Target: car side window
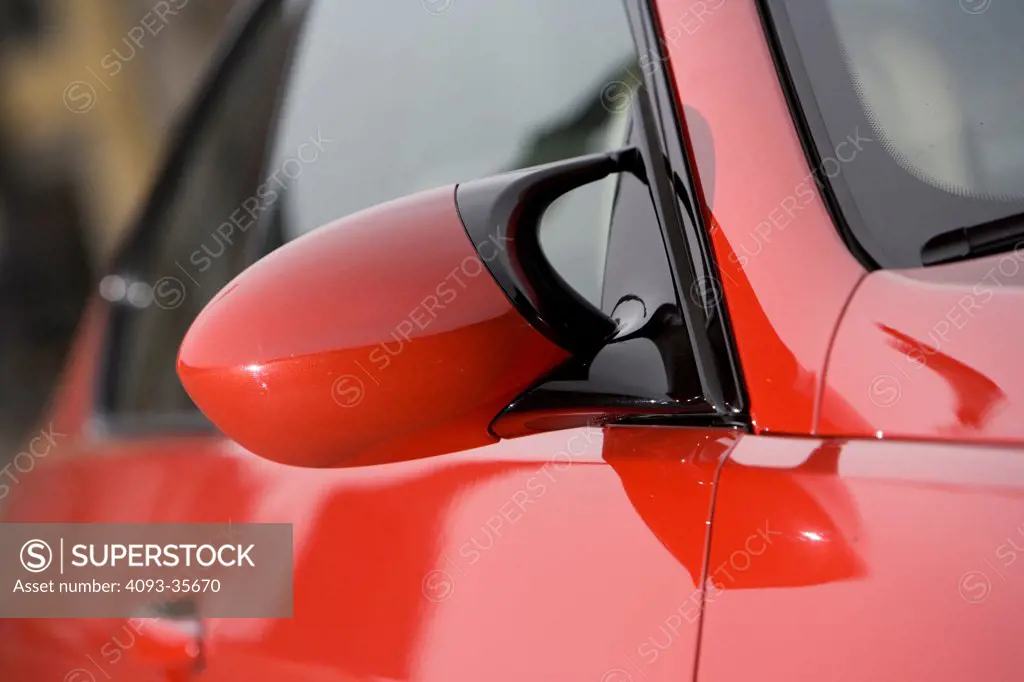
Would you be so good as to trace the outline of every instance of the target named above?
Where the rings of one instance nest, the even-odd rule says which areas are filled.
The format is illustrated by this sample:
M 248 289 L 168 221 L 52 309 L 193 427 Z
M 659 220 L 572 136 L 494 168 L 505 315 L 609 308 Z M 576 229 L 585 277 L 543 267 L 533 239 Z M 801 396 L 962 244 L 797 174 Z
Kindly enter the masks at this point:
M 439 3 L 431 12 L 421 3 L 359 3 L 322 0 L 314 4 L 298 50 L 276 145 L 276 158 L 286 158 L 312 131 L 321 130 L 331 140 L 328 152 L 289 187 L 283 220 L 286 241 L 364 208 L 423 190 L 625 146 L 627 110 L 609 103 L 604 91 L 625 65 L 638 60 L 623 0 L 517 0 L 513 2 Z M 542 233 L 542 245 L 556 269 L 583 295 L 599 306 L 611 204 L 615 195 L 614 182 L 577 191 L 553 208 Z
M 444 12 L 429 3 L 358 3 L 334 0 L 279 0 L 283 16 L 304 16 L 295 38 L 282 27 L 268 29 L 227 85 L 219 104 L 194 142 L 179 185 L 150 229 L 157 239 L 132 271 L 104 281 L 104 296 L 119 303 L 108 404 L 115 415 L 160 417 L 196 411 L 175 376 L 175 356 L 182 337 L 204 304 L 261 250 L 284 243 L 354 212 L 426 189 L 636 144 L 630 118 L 636 102 L 607 97 L 626 69 L 639 62 L 623 0 L 521 0 L 498 3 L 444 3 Z M 635 178 L 622 175 L 576 190 L 553 204 L 541 226 L 541 244 L 553 267 L 582 295 L 610 315 L 630 286 L 619 281 L 610 300 L 605 278 L 614 271 L 621 281 L 623 267 L 609 264 L 617 243 L 632 244 L 625 268 L 642 267 L 668 291 L 674 286 L 648 187 Z

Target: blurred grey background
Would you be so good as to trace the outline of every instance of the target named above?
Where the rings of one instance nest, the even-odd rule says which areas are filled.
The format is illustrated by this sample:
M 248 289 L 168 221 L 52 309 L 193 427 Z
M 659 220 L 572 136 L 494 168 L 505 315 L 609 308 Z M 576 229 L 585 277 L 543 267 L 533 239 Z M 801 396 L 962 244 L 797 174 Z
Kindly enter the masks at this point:
M 233 6 L 243 0 L 0 0 L 0 464 L 14 456 L 23 436 L 35 427 L 52 393 L 85 302 L 149 186 L 164 151 L 168 129 L 195 88 Z

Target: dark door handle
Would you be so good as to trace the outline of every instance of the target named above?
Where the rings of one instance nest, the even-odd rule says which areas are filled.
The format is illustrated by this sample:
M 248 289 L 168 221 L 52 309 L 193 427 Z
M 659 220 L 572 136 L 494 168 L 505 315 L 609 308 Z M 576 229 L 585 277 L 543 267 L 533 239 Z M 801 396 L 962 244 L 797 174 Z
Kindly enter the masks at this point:
M 198 613 L 198 606 L 193 599 L 155 602 L 140 610 L 136 617 L 137 645 L 140 659 L 166 670 L 168 682 L 183 682 L 203 670 L 205 666 L 204 625 Z

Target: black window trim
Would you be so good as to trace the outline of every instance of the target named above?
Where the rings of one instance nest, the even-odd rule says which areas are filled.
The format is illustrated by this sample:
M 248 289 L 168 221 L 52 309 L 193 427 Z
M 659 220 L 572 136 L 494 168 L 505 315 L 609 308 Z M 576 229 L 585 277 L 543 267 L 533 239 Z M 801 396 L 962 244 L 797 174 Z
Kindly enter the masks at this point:
M 639 56 L 654 55 L 663 68 L 640 69 L 644 83 L 639 101 L 652 147 L 658 147 L 662 163 L 646 160 L 652 175 L 652 193 L 657 192 L 658 213 L 673 269 L 680 302 L 689 318 L 688 323 L 694 345 L 694 356 L 705 386 L 705 397 L 709 399 L 715 415 L 680 416 L 687 423 L 750 428 L 749 404 L 724 295 L 713 296 L 713 309 L 707 315 L 693 298 L 696 284 L 695 261 L 716 292 L 724 291 L 710 235 L 696 190 L 691 161 L 683 143 L 684 114 L 677 106 L 678 100 L 667 65 L 669 59 L 654 0 L 624 0 Z M 718 335 L 710 333 L 715 326 Z
M 775 69 L 807 162 L 812 169 L 821 168 L 823 161 L 833 151 L 818 142 L 830 139 L 823 116 L 814 102 L 810 80 L 802 64 L 796 37 L 788 21 L 778 19 L 778 15 L 785 15 L 788 11 L 781 3 L 774 0 L 756 0 L 756 6 Z M 880 265 L 859 242 L 853 225 L 864 224 L 853 196 L 843 183 L 837 183 L 827 177 L 818 184 L 820 194 L 833 223 L 843 242 L 858 261 L 869 272 L 880 269 Z M 802 101 L 799 96 L 801 92 L 811 94 Z
M 247 55 L 251 43 L 260 36 L 265 22 L 275 20 L 287 3 L 301 0 L 259 0 L 253 3 L 242 3 L 229 14 L 225 36 L 219 43 L 194 95 L 174 124 L 167 145 L 168 154 L 155 180 L 151 194 L 144 202 L 113 259 L 109 274 L 123 278 L 128 284 L 138 280 L 139 263 L 144 261 L 160 237 L 156 232 L 159 217 L 168 209 L 183 178 L 183 172 L 192 155 L 194 144 L 219 103 L 219 96 Z M 198 410 L 155 415 L 118 412 L 115 408 L 119 363 L 128 317 L 136 308 L 126 301 L 107 303 L 109 312 L 99 353 L 100 358 L 94 390 L 94 407 L 90 422 L 91 431 L 98 436 L 167 435 L 199 435 L 216 432 L 216 427 Z

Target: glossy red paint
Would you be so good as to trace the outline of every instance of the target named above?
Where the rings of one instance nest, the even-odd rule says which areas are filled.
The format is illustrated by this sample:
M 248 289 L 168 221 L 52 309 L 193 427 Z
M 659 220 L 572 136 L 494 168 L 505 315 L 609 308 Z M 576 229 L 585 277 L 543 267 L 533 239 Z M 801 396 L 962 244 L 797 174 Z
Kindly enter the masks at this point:
M 169 672 L 168 682 L 184 682 L 195 673 L 201 672 L 204 666 L 202 644 L 202 628 L 198 620 L 186 620 L 179 622 L 158 618 L 130 620 L 129 625 L 134 631 L 139 658 Z
M 1018 635 L 1024 628 L 1024 562 L 1017 564 L 1024 550 L 1024 450 L 942 444 L 742 437 L 722 471 L 717 488 L 709 567 L 712 584 L 708 586 L 698 679 L 946 680 L 1017 679 L 1024 664 Z M 768 543 L 746 539 L 768 536 Z
M 1024 365 L 1020 361 L 1024 300 L 1024 253 L 1013 252 L 977 260 L 910 271 L 879 271 L 871 274 L 858 289 L 838 330 L 828 369 L 819 433 L 860 437 L 884 437 L 1024 444 Z
M 121 679 L 133 682 L 186 682 L 193 678 L 191 670 L 176 663 L 157 660 L 142 651 L 146 647 L 139 632 L 140 620 L 86 620 L 33 619 L 29 620 L 0 620 L 0 636 L 4 637 L 0 649 L 0 669 L 6 682 L 33 682 L 49 679 L 70 682 L 90 682 L 103 679 Z
M 760 433 L 811 433 L 832 332 L 864 270 L 848 251 L 833 226 L 801 146 L 765 38 L 754 1 L 659 0 L 656 5 L 672 75 L 686 126 L 685 136 L 698 178 L 703 208 L 706 213 L 749 396 L 755 429 Z
M 3 521 L 286 522 L 295 526 L 295 607 L 292 619 L 204 619 L 205 681 L 350 679 L 650 681 L 1016 679 L 1024 663 L 1018 640 L 1024 621 L 1024 471 L 1020 408 L 1024 381 L 1013 340 L 1019 336 L 1022 281 L 1014 254 L 922 271 L 865 273 L 839 241 L 805 162 L 751 1 L 657 0 L 674 80 L 685 107 L 685 138 L 695 165 L 752 405 L 756 434 L 711 429 L 612 426 L 558 431 L 487 444 L 440 457 L 354 469 L 300 469 L 265 460 L 220 436 L 104 437 L 88 429 L 104 308 L 94 305 L 53 413 L 69 439 L 3 500 Z M 267 278 L 231 321 L 206 320 L 216 338 L 208 356 L 183 357 L 197 378 L 205 366 L 245 367 L 254 352 L 280 372 L 292 371 L 293 330 L 244 318 L 287 319 L 310 340 L 303 354 L 339 349 L 354 361 L 388 336 L 441 280 L 411 282 L 413 258 L 440 252 L 455 268 L 472 248 L 408 220 L 405 247 L 390 243 L 386 256 L 410 267 L 355 265 L 360 278 L 337 267 L 301 272 L 302 289 Z M 444 392 L 414 401 L 422 384 L 431 335 L 478 328 L 469 344 L 502 342 L 509 306 L 483 274 L 458 295 L 493 307 L 490 319 L 462 312 L 415 331 L 376 379 L 337 364 L 309 366 L 299 379 L 318 385 L 323 398 L 280 399 L 277 410 L 232 405 L 247 420 L 279 425 L 278 447 L 297 437 L 299 423 L 325 443 L 346 415 L 333 382 L 347 374 L 360 377 L 366 395 L 404 407 L 376 431 L 408 423 L 409 417 L 452 418 Z M 178 679 L 181 650 L 129 645 L 124 621 L 0 621 L 0 680 L 62 680 L 79 668 L 99 679 Z M 585 416 L 568 409 L 502 422 L 500 436 L 564 426 Z M 351 240 L 372 260 L 384 241 L 367 229 L 323 238 L 334 247 Z M 453 224 L 451 190 L 431 198 L 436 225 Z M 412 437 L 402 459 L 432 450 L 441 441 L 434 434 Z M 490 366 L 502 382 L 538 367 Z M 344 330 L 323 310 L 352 305 Z M 251 388 L 254 377 L 225 369 L 227 382 Z M 339 284 L 368 295 L 354 302 L 343 299 Z M 500 357 L 538 361 L 519 346 Z M 398 317 L 376 312 L 382 293 Z M 326 247 L 313 259 L 337 266 Z M 228 410 L 228 393 L 214 398 Z
M 496 441 L 488 425 L 509 402 L 569 356 L 528 324 L 502 292 L 466 234 L 455 205 L 454 187 L 446 187 L 378 206 L 312 232 L 272 253 L 237 277 L 198 316 L 182 344 L 178 364 L 183 385 L 205 414 L 235 441 L 268 459 L 301 466 L 355 466 L 430 456 L 479 446 Z
M 284 521 L 295 525 L 295 616 L 290 619 L 205 619 L 207 666 L 199 680 L 421 679 L 426 680 L 478 679 L 519 680 L 526 676 L 613 682 L 625 671 L 635 679 L 674 681 L 691 678 L 695 664 L 701 575 L 715 473 L 737 438 L 736 433 L 671 427 L 610 427 L 563 431 L 511 440 L 449 456 L 361 469 L 299 469 L 264 460 L 218 438 L 112 444 L 103 441 L 54 466 L 44 468 L 14 495 L 7 520 L 110 522 Z M 0 667 L 12 680 L 62 679 L 73 668 L 87 669 L 98 679 L 151 679 L 149 654 L 124 634 L 125 621 L 13 621 L 5 624 L 12 639 L 0 641 Z M 114 662 L 99 649 L 116 634 L 124 655 Z M 11 648 L 10 641 L 31 642 L 31 648 Z M 56 646 L 67 655 L 51 655 Z
M 57 447 L 28 474 L 22 475 L 2 503 L 3 521 L 12 523 L 185 522 L 225 522 L 232 517 L 232 511 L 252 503 L 251 487 L 247 489 L 235 463 L 223 457 L 224 438 L 172 437 L 117 440 L 98 439 L 92 433 L 68 431 Z M 78 682 L 106 679 L 138 681 L 187 682 L 194 669 L 182 656 L 192 658 L 181 640 L 180 626 L 155 619 L 54 619 L 0 620 L 0 679 L 22 682 L 51 679 Z M 97 340 L 83 335 L 79 351 Z M 83 362 L 79 369 L 88 373 L 92 362 Z M 154 603 L 167 601 L 154 596 Z

